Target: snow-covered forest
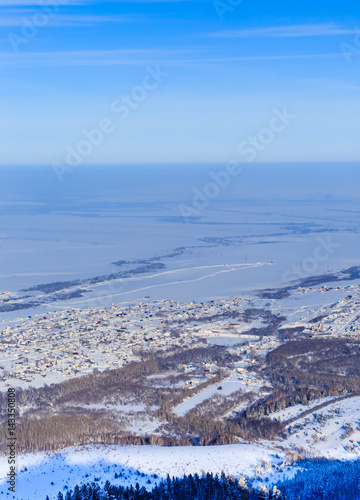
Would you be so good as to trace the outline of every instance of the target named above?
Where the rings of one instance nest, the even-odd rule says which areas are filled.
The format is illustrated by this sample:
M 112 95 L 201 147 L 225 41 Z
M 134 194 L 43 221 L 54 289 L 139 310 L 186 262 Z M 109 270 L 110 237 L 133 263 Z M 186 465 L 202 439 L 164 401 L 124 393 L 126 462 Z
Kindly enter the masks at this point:
M 271 500 L 275 499 L 294 500 L 304 499 L 309 500 L 327 500 L 332 499 L 343 500 L 358 500 L 360 496 L 360 460 L 349 462 L 322 460 L 303 461 L 299 465 L 299 469 L 293 478 L 279 481 L 275 484 L 262 484 L 243 476 L 239 478 L 228 477 L 223 473 L 219 476 L 208 473 L 201 476 L 197 474 L 184 476 L 182 478 L 168 477 L 150 491 L 144 486 L 140 487 L 138 483 L 129 487 L 113 486 L 108 480 L 102 489 L 96 482 L 76 487 L 63 493 L 59 492 L 55 500 L 184 500 L 250 500 Z M 46 500 L 52 500 L 47 495 Z

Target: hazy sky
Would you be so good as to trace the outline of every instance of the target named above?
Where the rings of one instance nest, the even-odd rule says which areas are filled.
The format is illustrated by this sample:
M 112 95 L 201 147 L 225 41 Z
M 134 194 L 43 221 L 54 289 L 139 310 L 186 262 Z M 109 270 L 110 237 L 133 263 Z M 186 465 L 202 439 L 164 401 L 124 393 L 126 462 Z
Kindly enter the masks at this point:
M 1 164 L 50 164 L 76 160 L 67 158 L 69 151 L 79 150 L 83 163 L 154 163 L 252 161 L 254 156 L 249 151 L 250 137 L 257 140 L 250 148 L 256 155 L 255 161 L 304 161 L 359 160 L 360 62 L 360 4 L 351 0 L 284 1 L 280 0 L 172 0 L 93 1 L 89 0 L 0 0 L 0 44 Z M 102 132 L 88 133 L 101 127 Z

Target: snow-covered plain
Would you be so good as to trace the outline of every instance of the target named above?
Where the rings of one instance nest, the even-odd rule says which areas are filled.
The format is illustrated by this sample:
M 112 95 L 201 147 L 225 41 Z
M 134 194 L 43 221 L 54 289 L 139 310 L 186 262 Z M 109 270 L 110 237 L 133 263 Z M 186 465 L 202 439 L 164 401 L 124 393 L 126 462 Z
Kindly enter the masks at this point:
M 353 181 L 340 198 L 338 180 L 325 186 L 319 182 L 312 200 L 310 179 L 321 171 L 324 178 L 329 179 L 329 166 L 309 169 L 301 165 L 295 181 L 292 177 L 295 167 L 252 167 L 245 177 L 235 180 L 195 218 L 183 217 L 180 207 L 183 203 L 192 206 L 192 188 L 207 185 L 213 166 L 194 168 L 175 168 L 161 167 L 103 169 L 99 168 L 79 170 L 67 185 L 58 186 L 45 170 L 32 168 L 13 170 L 4 171 L 0 191 L 3 212 L 0 216 L 0 290 L 16 292 L 38 284 L 107 276 L 122 270 L 113 264 L 119 260 L 163 263 L 166 267 L 163 272 L 131 276 L 126 283 L 114 280 L 92 286 L 92 292 L 83 297 L 83 308 L 100 300 L 105 305 L 114 301 L 128 301 L 150 295 L 152 299 L 167 297 L 176 300 L 209 300 L 234 294 L 251 289 L 271 287 L 296 279 L 358 264 L 359 235 L 357 230 L 360 214 L 352 209 L 354 201 L 349 194 L 357 184 Z M 320 241 L 326 246 L 329 237 L 334 246 L 322 260 L 318 260 L 308 270 L 306 263 L 313 260 Z M 19 317 L 24 311 L 4 311 L 0 316 L 0 321 Z M 319 183 L 324 191 L 319 199 Z M 355 168 L 351 178 L 359 176 Z M 22 186 L 20 179 L 28 179 Z M 72 300 L 74 308 L 79 300 Z M 303 177 L 307 182 L 298 184 Z M 235 264 L 239 267 L 223 268 Z M 45 311 L 43 305 L 36 310 Z M 260 266 L 256 263 L 273 263 Z M 173 250 L 181 248 L 180 254 Z

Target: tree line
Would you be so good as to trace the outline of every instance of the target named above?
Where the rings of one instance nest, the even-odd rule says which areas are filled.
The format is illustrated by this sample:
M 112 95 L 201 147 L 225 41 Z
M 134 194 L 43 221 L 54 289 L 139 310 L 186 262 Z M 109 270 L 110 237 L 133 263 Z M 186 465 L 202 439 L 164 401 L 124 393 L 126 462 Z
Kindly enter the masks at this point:
M 297 500 L 301 499 L 312 500 L 358 500 L 360 496 L 360 460 L 343 462 L 323 459 L 317 460 L 305 460 L 297 463 L 298 469 L 294 477 L 278 482 L 274 485 L 268 486 L 264 484 L 254 483 L 253 479 L 246 478 L 242 476 L 240 480 L 223 473 L 219 476 L 208 473 L 201 476 L 197 474 L 184 476 L 179 478 L 168 476 L 157 485 L 149 490 L 136 484 L 127 487 L 111 485 L 108 480 L 102 488 L 97 482 L 74 486 L 74 490 L 68 490 L 65 494 L 59 492 L 56 500 L 200 500 Z M 48 495 L 45 500 L 50 500 Z

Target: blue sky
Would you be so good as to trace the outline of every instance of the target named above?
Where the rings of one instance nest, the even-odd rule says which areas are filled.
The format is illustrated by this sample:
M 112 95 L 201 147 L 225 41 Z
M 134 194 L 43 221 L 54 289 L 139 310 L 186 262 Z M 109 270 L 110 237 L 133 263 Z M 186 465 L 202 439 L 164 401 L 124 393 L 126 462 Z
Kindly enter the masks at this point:
M 256 162 L 355 161 L 359 159 L 360 62 L 360 4 L 349 0 L 337 1 L 223 0 L 126 1 L 56 0 L 0 0 L 0 35 L 1 165 L 64 163 L 69 150 L 76 151 L 80 142 L 86 140 L 84 133 L 107 125 L 106 132 L 93 136 L 94 143 L 90 153 L 81 158 L 84 164 L 173 163 L 196 162 L 203 163 L 245 159 L 239 152 L 239 145 L 262 133 L 274 116 L 274 110 L 284 110 L 296 117 L 263 148 L 257 152 Z M 133 91 L 140 101 L 128 103 L 128 111 L 114 112 Z M 141 89 L 149 72 L 164 75 L 151 80 L 151 89 Z

